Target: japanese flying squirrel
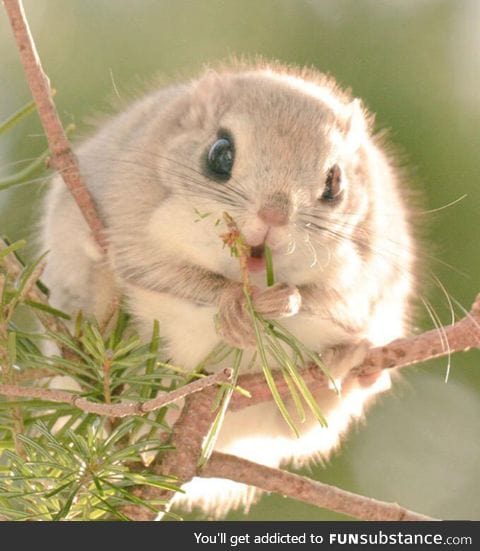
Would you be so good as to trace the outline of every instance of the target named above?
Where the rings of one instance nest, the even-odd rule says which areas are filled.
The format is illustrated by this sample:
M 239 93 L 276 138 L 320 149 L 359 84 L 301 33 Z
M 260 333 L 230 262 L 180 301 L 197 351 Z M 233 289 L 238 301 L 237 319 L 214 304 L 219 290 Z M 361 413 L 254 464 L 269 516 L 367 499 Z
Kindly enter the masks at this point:
M 233 217 L 252 251 L 247 263 L 254 286 L 253 302 L 256 310 L 267 318 L 276 319 L 311 350 L 322 354 L 342 393 L 326 388 L 314 394 L 329 426 L 323 428 L 312 415 L 299 425 L 300 437 L 296 439 L 273 401 L 227 414 L 214 449 L 274 467 L 291 464 L 296 467 L 327 458 L 353 419 L 361 417 L 370 398 L 391 387 L 387 370 L 367 382 L 355 379 L 342 386 L 342 379 L 351 368 L 361 362 L 369 346 L 379 346 L 406 334 L 416 282 L 416 246 L 412 235 L 411 206 L 399 172 L 372 129 L 372 118 L 359 100 L 340 90 L 332 79 L 316 71 L 263 63 L 207 70 L 199 78 L 153 91 L 104 124 L 76 150 L 81 170 L 107 230 L 108 256 L 102 255 L 79 209 L 57 175 L 46 197 L 42 247 L 50 251 L 44 278 L 51 291 L 51 304 L 72 313 L 79 309 L 102 319 L 116 294 L 124 295 L 138 332 L 149 340 L 154 319 L 158 320 L 165 343 L 165 357 L 191 370 L 221 341 L 249 351 L 254 344 L 251 320 L 245 306 L 238 261 L 227 252 L 219 236 L 226 228 L 213 222 L 227 212 Z M 177 495 L 181 506 L 201 506 L 209 515 L 222 516 L 232 507 L 248 506 L 259 492 L 231 481 L 198 478 L 184 485 L 185 495 Z M 267 289 L 265 281 L 265 245 L 271 249 L 277 284 Z

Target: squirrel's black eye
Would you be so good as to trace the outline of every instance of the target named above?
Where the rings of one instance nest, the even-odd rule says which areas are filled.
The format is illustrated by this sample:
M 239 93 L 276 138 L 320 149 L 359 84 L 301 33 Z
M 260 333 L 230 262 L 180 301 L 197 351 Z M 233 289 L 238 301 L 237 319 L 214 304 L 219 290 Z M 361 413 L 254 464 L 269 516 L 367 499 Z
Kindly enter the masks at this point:
M 327 202 L 331 202 L 340 198 L 342 194 L 343 189 L 342 182 L 342 175 L 340 167 L 335 163 L 328 171 L 327 173 L 324 190 L 321 196 L 321 200 Z
M 234 154 L 233 145 L 230 139 L 226 137 L 221 137 L 214 142 L 207 154 L 207 163 L 208 169 L 216 175 L 220 176 L 224 180 L 230 177 L 234 161 Z

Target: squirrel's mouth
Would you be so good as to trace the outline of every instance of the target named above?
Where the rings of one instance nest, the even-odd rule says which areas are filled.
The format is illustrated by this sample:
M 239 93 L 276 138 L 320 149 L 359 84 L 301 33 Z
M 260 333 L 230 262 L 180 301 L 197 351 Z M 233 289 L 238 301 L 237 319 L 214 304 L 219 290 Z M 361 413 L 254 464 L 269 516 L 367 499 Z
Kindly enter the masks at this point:
M 250 254 L 247 261 L 248 270 L 251 272 L 259 272 L 264 271 L 266 267 L 265 256 L 265 245 L 263 242 L 262 244 L 250 247 Z
M 258 259 L 263 258 L 265 251 L 265 246 L 262 242 L 262 244 L 256 246 L 252 246 L 250 249 L 250 255 L 252 258 L 256 258 Z

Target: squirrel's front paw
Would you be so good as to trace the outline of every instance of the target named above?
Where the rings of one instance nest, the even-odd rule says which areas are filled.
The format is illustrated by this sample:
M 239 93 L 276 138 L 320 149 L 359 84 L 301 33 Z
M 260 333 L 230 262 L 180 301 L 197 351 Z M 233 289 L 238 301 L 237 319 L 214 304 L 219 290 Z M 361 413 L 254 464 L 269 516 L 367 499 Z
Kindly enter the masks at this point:
M 295 315 L 299 312 L 301 305 L 301 297 L 300 293 L 296 287 L 282 283 L 278 283 L 261 291 L 257 290 L 253 290 L 253 303 L 256 311 L 264 317 L 272 319 L 287 317 Z
M 255 333 L 250 313 L 247 307 L 246 298 L 243 291 L 243 286 L 239 286 L 225 290 L 220 299 L 217 321 L 217 331 L 228 344 L 238 348 L 247 348 L 256 346 Z M 301 295 L 296 287 L 279 283 L 262 291 L 254 287 L 252 294 L 253 305 L 256 312 L 268 319 L 281 318 L 297 314 L 301 305 Z

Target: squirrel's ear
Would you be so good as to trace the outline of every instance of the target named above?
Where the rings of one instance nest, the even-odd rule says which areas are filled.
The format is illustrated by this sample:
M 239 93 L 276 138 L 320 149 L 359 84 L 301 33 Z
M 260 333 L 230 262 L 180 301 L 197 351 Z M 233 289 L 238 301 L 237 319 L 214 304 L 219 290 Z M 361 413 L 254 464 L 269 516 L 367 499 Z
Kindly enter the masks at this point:
M 370 132 L 370 126 L 371 122 L 368 117 L 360 99 L 355 98 L 347 107 L 347 112 L 344 121 L 344 131 L 347 147 L 353 151 L 356 150 Z
M 218 73 L 213 70 L 208 70 L 200 79 L 192 83 L 192 87 L 188 99 L 188 106 L 181 119 L 181 125 L 185 127 L 205 127 L 211 121 L 216 122 L 226 108 L 226 96 L 227 98 L 225 79 L 222 79 Z

